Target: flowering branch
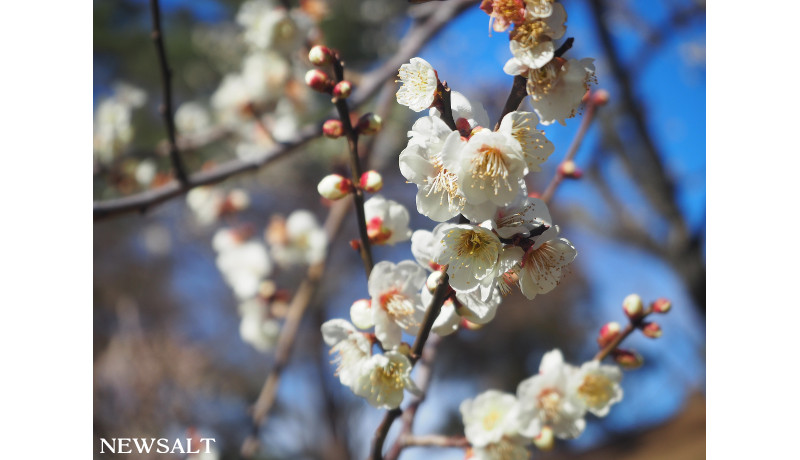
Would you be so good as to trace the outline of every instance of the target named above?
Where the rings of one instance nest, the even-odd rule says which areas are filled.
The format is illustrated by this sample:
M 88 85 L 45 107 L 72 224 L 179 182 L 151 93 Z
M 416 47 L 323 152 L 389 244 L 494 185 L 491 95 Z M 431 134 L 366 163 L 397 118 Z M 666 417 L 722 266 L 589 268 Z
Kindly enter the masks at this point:
M 575 171 L 569 171 L 570 167 L 574 169 L 574 165 L 573 160 L 585 137 L 595 117 L 597 107 L 605 104 L 608 99 L 608 94 L 604 91 L 587 92 L 586 101 L 586 111 L 577 132 L 570 145 L 564 159 L 558 168 L 553 178 L 541 195 L 541 199 L 546 203 L 550 201 L 557 188 L 566 177 L 575 177 Z
M 466 448 L 470 447 L 470 444 L 466 437 L 460 436 L 427 435 L 422 435 L 420 436 L 406 436 L 402 441 L 404 447 L 416 446 L 421 447 L 447 447 Z
M 358 149 L 359 132 L 353 128 L 348 105 L 344 97 L 334 97 L 334 102 L 342 124 L 344 132 L 348 142 L 351 176 L 353 184 L 359 183 L 362 174 L 362 170 L 359 158 Z M 364 207 L 364 190 L 360 187 L 355 187 L 352 194 L 357 218 L 360 240 L 359 251 L 368 279 L 373 267 L 373 263 Z M 332 62 L 337 83 L 345 82 L 344 77 L 344 65 L 337 52 Z
M 162 35 L 159 2 L 158 0 L 151 0 L 150 4 L 152 16 L 153 28 L 151 36 L 157 50 L 160 69 L 163 95 L 163 101 L 159 108 L 165 122 L 169 146 L 169 155 L 177 178 L 181 188 L 186 189 L 190 188 L 190 183 L 184 166 L 180 157 L 176 141 L 175 128 L 172 105 L 171 76 L 171 70 L 168 64 Z
M 198 186 L 214 184 L 243 173 L 255 171 L 292 152 L 322 134 L 321 122 L 303 128 L 292 138 L 287 141 L 270 148 L 260 155 L 248 160 L 232 160 L 219 165 L 212 170 L 195 173 L 188 177 L 188 187 L 183 187 L 177 182 L 170 182 L 160 188 L 121 198 L 94 202 L 93 213 L 95 221 L 133 212 L 143 213 L 160 204 L 182 195 L 190 189 Z M 451 20 L 476 3 L 475 0 L 450 0 L 422 23 L 413 26 L 400 41 L 401 45 L 397 52 L 380 67 L 365 75 L 351 98 L 353 107 L 361 106 L 388 80 L 396 73 L 398 66 L 409 59 Z

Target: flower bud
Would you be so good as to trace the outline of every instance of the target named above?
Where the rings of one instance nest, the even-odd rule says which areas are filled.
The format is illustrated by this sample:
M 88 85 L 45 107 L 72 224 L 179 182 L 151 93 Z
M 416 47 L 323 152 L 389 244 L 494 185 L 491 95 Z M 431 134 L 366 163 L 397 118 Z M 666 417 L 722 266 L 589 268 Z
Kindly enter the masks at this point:
M 352 86 L 349 81 L 343 80 L 335 85 L 332 92 L 333 97 L 337 99 L 347 99 L 350 95 L 352 90 Z
M 641 298 L 638 294 L 629 294 L 623 301 L 623 309 L 628 318 L 634 321 L 641 319 L 645 315 L 643 302 Z
M 621 327 L 619 323 L 615 322 L 610 322 L 601 327 L 599 335 L 597 339 L 598 344 L 601 348 L 605 347 L 618 337 L 621 332 Z
M 337 200 L 347 195 L 352 192 L 353 188 L 352 182 L 348 179 L 338 174 L 332 174 L 323 178 L 319 183 L 317 189 L 322 197 L 332 200 Z
M 341 137 L 344 133 L 344 129 L 343 124 L 340 120 L 335 119 L 331 119 L 326 121 L 323 125 L 323 133 L 326 137 L 334 139 Z
M 352 249 L 358 251 L 361 249 L 361 244 L 359 240 L 357 239 L 353 239 L 349 241 L 349 244 Z
M 440 271 L 433 271 L 429 276 L 426 281 L 426 288 L 432 293 L 435 291 L 439 283 L 443 276 L 443 273 Z
M 383 186 L 382 176 L 376 171 L 371 170 L 362 174 L 360 180 L 360 186 L 364 191 L 368 192 L 373 193 L 377 192 L 381 190 Z
M 651 308 L 653 312 L 663 314 L 668 313 L 671 309 L 671 303 L 668 299 L 664 298 L 659 298 L 651 304 Z
M 572 160 L 568 160 L 561 163 L 558 168 L 558 171 L 561 176 L 568 179 L 580 179 L 582 176 L 582 172 Z
M 357 124 L 356 128 L 359 133 L 362 134 L 368 135 L 377 133 L 381 129 L 382 123 L 381 117 L 376 114 L 370 112 L 362 115 Z
M 641 367 L 643 363 L 643 357 L 638 352 L 631 350 L 617 349 L 612 351 L 611 355 L 615 362 L 625 369 L 632 370 Z
M 351 321 L 353 325 L 360 329 L 367 329 L 374 326 L 373 315 L 371 308 L 371 299 L 361 299 L 356 301 L 351 305 L 350 312 Z
M 305 76 L 305 81 L 308 86 L 316 91 L 326 93 L 330 93 L 334 84 L 330 79 L 327 74 L 317 69 L 310 69 Z
M 610 98 L 608 91 L 604 89 L 600 89 L 591 93 L 591 100 L 595 105 L 600 106 L 607 104 Z
M 537 436 L 533 438 L 533 444 L 540 450 L 545 451 L 549 451 L 553 449 L 554 445 L 554 437 L 553 430 L 548 426 L 543 426 L 540 432 Z
M 310 49 L 308 56 L 309 60 L 313 65 L 320 66 L 327 64 L 331 62 L 333 57 L 333 53 L 330 49 L 326 47 L 321 45 L 317 45 Z
M 641 329 L 644 335 L 648 337 L 653 339 L 658 338 L 662 336 L 662 330 L 659 324 L 655 322 L 647 322 L 649 323 L 644 323 Z

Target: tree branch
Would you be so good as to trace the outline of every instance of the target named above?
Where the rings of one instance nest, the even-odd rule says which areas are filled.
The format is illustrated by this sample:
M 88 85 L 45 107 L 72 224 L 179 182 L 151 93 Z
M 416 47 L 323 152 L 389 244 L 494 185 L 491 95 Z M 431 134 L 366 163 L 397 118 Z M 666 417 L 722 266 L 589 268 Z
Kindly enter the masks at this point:
M 178 181 L 182 188 L 188 189 L 190 185 L 188 177 L 184 166 L 180 157 L 176 141 L 174 120 L 173 116 L 171 82 L 171 70 L 167 61 L 161 28 L 161 21 L 159 4 L 159 0 L 151 0 L 150 4 L 153 27 L 151 35 L 153 41 L 156 47 L 161 75 L 161 79 L 163 96 L 162 103 L 159 108 L 165 123 L 169 145 L 169 156 Z
M 158 205 L 183 194 L 191 188 L 204 185 L 214 184 L 243 173 L 255 171 L 295 150 L 321 134 L 321 123 L 302 128 L 294 138 L 271 148 L 255 158 L 247 160 L 232 160 L 217 166 L 213 171 L 204 171 L 193 174 L 188 178 L 189 187 L 181 188 L 180 184 L 174 181 L 159 188 L 122 198 L 94 202 L 93 213 L 95 221 L 133 212 L 144 212 Z M 422 23 L 416 25 L 400 40 L 402 44 L 393 57 L 378 68 L 366 74 L 354 92 L 350 99 L 354 108 L 362 105 L 388 80 L 397 73 L 397 69 L 412 57 L 453 18 L 475 4 L 477 0 L 450 0 Z

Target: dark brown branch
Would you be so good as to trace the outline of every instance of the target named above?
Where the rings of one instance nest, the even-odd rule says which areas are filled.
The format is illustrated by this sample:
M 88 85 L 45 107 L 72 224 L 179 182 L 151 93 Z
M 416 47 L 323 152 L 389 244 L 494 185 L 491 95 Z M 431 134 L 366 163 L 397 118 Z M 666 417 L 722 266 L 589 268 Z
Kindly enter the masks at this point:
M 555 50 L 554 55 L 556 57 L 562 57 L 568 50 L 572 48 L 574 42 L 574 38 L 572 37 L 568 37 L 562 44 L 559 48 Z
M 213 170 L 192 174 L 189 178 L 189 188 L 181 188 L 178 182 L 172 182 L 157 189 L 121 198 L 95 202 L 93 213 L 95 221 L 133 212 L 144 212 L 158 205 L 183 194 L 191 187 L 214 184 L 243 173 L 255 171 L 277 159 L 282 157 L 322 134 L 321 123 L 311 126 L 306 126 L 292 139 L 269 149 L 263 154 L 251 160 L 232 160 L 218 166 Z M 400 41 L 402 44 L 395 55 L 378 68 L 363 77 L 350 99 L 354 108 L 362 105 L 388 80 L 396 74 L 398 68 L 416 54 L 422 46 L 456 16 L 475 4 L 475 0 L 460 1 L 451 0 L 435 11 L 424 23 L 413 26 L 406 36 Z
M 451 91 L 446 81 L 444 82 L 440 82 L 438 91 L 441 95 L 441 118 L 451 130 L 456 131 L 457 127 L 452 110 Z
M 521 103 L 527 95 L 527 79 L 522 76 L 518 75 L 514 77 L 512 87 L 509 93 L 508 97 L 501 114 L 495 126 L 495 131 L 498 130 L 503 119 L 507 114 L 517 110 Z
M 438 435 L 422 435 L 420 436 L 407 436 L 402 441 L 404 447 L 412 447 L 416 446 L 421 447 L 442 447 L 465 448 L 471 447 L 469 442 L 464 436 L 452 436 L 454 437 Z
M 425 344 L 429 336 L 432 327 L 441 310 L 443 304 L 449 294 L 451 289 L 448 283 L 450 277 L 445 273 L 440 279 L 435 290 L 431 303 L 427 310 L 421 326 L 412 348 L 410 360 L 413 366 L 420 358 Z M 383 460 L 382 452 L 384 443 L 389 430 L 394 420 L 402 414 L 402 410 L 398 409 L 392 409 L 386 413 L 381 423 L 378 427 L 373 438 L 373 442 L 370 457 L 371 460 Z
M 358 150 L 359 133 L 352 125 L 349 107 L 345 99 L 335 99 L 335 105 L 343 126 L 344 133 L 347 138 L 352 182 L 355 186 L 352 195 L 355 207 L 360 238 L 359 251 L 365 269 L 365 273 L 368 279 L 373 266 L 370 241 L 368 236 L 364 205 L 364 191 L 358 186 L 362 173 Z M 337 53 L 333 63 L 334 72 L 337 83 L 344 80 L 344 65 Z
M 151 35 L 157 51 L 161 76 L 163 98 L 162 103 L 159 108 L 165 123 L 169 145 L 169 154 L 175 174 L 182 188 L 189 188 L 189 180 L 184 166 L 180 157 L 176 141 L 174 118 L 174 114 L 172 106 L 172 100 L 171 79 L 172 73 L 167 60 L 161 27 L 161 21 L 159 4 L 159 0 L 151 0 L 150 3 L 153 28 Z

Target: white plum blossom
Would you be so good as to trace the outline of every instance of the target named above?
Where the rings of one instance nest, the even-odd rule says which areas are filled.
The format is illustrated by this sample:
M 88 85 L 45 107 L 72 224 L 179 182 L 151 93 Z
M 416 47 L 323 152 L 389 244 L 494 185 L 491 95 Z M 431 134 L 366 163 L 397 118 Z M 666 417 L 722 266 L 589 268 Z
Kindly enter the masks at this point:
M 429 108 L 434 102 L 438 84 L 438 78 L 436 73 L 432 66 L 425 60 L 418 57 L 413 57 L 408 64 L 401 65 L 398 76 L 402 85 L 398 90 L 396 96 L 398 103 L 408 107 L 415 112 L 419 112 Z
M 230 229 L 221 229 L 213 236 L 212 245 L 218 253 L 216 263 L 226 282 L 232 289 L 237 298 L 241 300 L 250 299 L 258 293 L 259 285 L 272 272 L 272 264 L 264 244 L 255 240 L 245 241 L 234 231 Z
M 199 134 L 205 132 L 211 125 L 211 116 L 207 108 L 199 103 L 190 101 L 182 104 L 178 107 L 175 113 L 175 124 L 178 130 L 182 134 Z
M 387 350 L 400 345 L 403 330 L 410 334 L 416 334 L 424 316 L 425 310 L 420 298 L 420 291 L 426 280 L 426 271 L 412 261 L 407 260 L 395 265 L 391 262 L 383 261 L 375 264 L 368 280 L 368 290 L 371 297 L 371 307 L 376 336 Z
M 367 227 L 367 231 L 369 239 L 372 244 L 385 245 L 391 245 L 408 240 L 411 236 L 411 231 L 409 227 L 410 217 L 408 210 L 402 205 L 395 201 L 386 199 L 379 195 L 375 195 L 364 203 L 364 209 Z
M 265 51 L 253 53 L 244 58 L 242 69 L 242 81 L 245 86 L 249 101 L 259 104 L 275 100 L 284 93 L 286 82 L 290 74 L 290 66 L 287 60 L 277 53 L 272 51 Z
M 418 186 L 416 198 L 417 211 L 437 222 L 443 222 L 459 214 L 464 204 L 464 197 L 459 188 L 457 174 L 444 168 L 441 155 L 446 142 L 461 144 L 461 135 L 456 131 L 452 131 L 439 117 L 430 116 L 417 119 L 409 133 L 411 137 L 408 145 L 401 153 L 399 159 L 400 171 L 408 181 Z
M 554 10 L 555 5 L 561 5 L 554 2 L 554 0 L 525 0 L 526 6 L 526 15 L 530 18 L 546 18 L 552 15 Z
M 457 314 L 454 304 L 451 298 L 447 298 L 444 302 L 436 319 L 431 329 L 431 331 L 442 337 L 449 335 L 457 331 L 461 322 L 461 316 Z M 432 297 L 430 293 L 426 295 L 427 289 L 424 289 L 422 293 L 423 304 L 430 305 Z
M 492 279 L 497 275 L 496 271 L 501 250 L 503 245 L 498 238 L 488 227 L 465 224 L 447 224 L 441 230 L 443 236 L 434 256 L 434 262 L 440 265 L 448 265 L 447 271 L 451 287 L 457 291 L 470 292 L 479 288 L 482 280 Z M 482 225 L 489 226 L 488 222 Z
M 566 31 L 565 23 L 567 18 L 565 8 L 560 4 L 556 3 L 552 5 L 551 14 L 543 18 L 536 18 L 517 26 L 510 34 L 509 48 L 513 56 L 506 66 L 525 67 L 529 69 L 539 69 L 549 62 L 554 58 L 555 47 L 553 41 L 562 38 Z
M 534 229 L 541 231 L 540 229 L 551 225 L 551 220 L 549 212 L 545 203 L 541 199 L 519 195 L 511 204 L 505 207 L 498 208 L 494 215 L 490 216 L 493 230 L 502 238 L 510 239 L 515 236 L 528 237 Z
M 281 227 L 280 222 L 275 226 L 271 226 L 268 232 L 271 252 L 272 256 L 281 267 L 288 267 L 302 265 L 311 265 L 321 262 L 325 257 L 328 241 L 326 232 L 319 224 L 314 214 L 307 210 L 300 209 L 292 212 L 285 221 L 285 225 Z
M 393 409 L 399 407 L 404 397 L 404 389 L 416 395 L 421 395 L 421 391 L 413 381 L 410 376 L 412 365 L 404 354 L 394 351 L 388 351 L 383 354 L 375 354 L 361 366 L 361 372 L 355 384 L 354 393 L 363 397 L 372 405 L 380 409 Z
M 565 119 L 575 116 L 584 96 L 589 89 L 589 85 L 594 79 L 594 64 L 591 58 L 565 60 L 560 58 L 555 58 L 546 65 L 538 69 L 531 69 L 523 65 L 509 61 L 504 68 L 505 72 L 511 75 L 523 75 L 528 79 L 527 90 L 534 110 L 540 118 L 541 125 L 549 125 L 556 121 L 565 126 Z
M 614 365 L 604 365 L 596 360 L 585 362 L 571 377 L 569 384 L 570 390 L 585 407 L 590 412 L 597 416 L 603 417 L 609 412 L 610 406 L 622 400 L 623 391 L 619 383 L 622 377 L 622 373 L 619 367 Z
M 512 394 L 505 393 L 495 390 L 489 390 L 472 399 L 467 399 L 461 403 L 459 409 L 462 417 L 466 439 L 474 446 L 482 447 L 495 443 L 508 436 L 515 436 L 518 432 L 517 409 L 517 398 Z
M 562 269 L 576 259 L 577 252 L 573 245 L 565 238 L 558 238 L 559 226 L 552 225 L 544 233 L 534 238 L 534 244 L 526 250 L 521 261 L 515 270 L 519 278 L 520 291 L 529 299 L 533 300 L 537 294 L 544 294 L 553 290 L 559 284 L 562 274 Z M 550 222 L 550 217 L 545 206 L 538 209 L 537 221 Z
M 411 237 L 411 251 L 416 261 L 424 268 L 430 271 L 438 270 L 440 265 L 434 262 L 435 253 L 443 236 L 442 230 L 449 224 L 440 224 L 435 227 L 433 231 L 421 230 L 414 231 Z
M 103 163 L 108 163 L 121 154 L 132 140 L 135 132 L 132 122 L 132 111 L 136 108 L 142 107 L 146 100 L 146 93 L 142 90 L 121 82 L 115 86 L 113 95 L 102 100 L 94 111 L 94 156 Z
M 242 189 L 234 189 L 229 192 L 217 187 L 209 186 L 195 187 L 187 193 L 186 198 L 187 204 L 189 208 L 193 213 L 197 221 L 200 225 L 207 226 L 217 221 L 221 215 L 231 212 L 240 211 L 248 207 L 250 203 L 250 198 L 248 193 Z
M 520 111 L 509 112 L 502 120 L 498 132 L 502 133 L 514 139 L 520 144 L 527 167 L 526 175 L 529 172 L 537 172 L 541 171 L 540 165 L 545 162 L 554 151 L 555 147 L 544 135 L 542 131 L 535 129 L 539 122 L 539 118 L 535 113 Z
M 247 0 L 240 8 L 236 17 L 236 22 L 244 28 L 244 41 L 251 47 L 257 49 L 267 49 L 271 48 L 286 53 L 299 49 L 308 33 L 312 25 L 310 18 L 300 10 L 294 9 L 290 11 L 275 5 L 271 0 Z
M 519 403 L 518 421 L 520 434 L 532 438 L 538 435 L 544 426 L 549 426 L 557 438 L 564 439 L 574 438 L 581 434 L 585 427 L 584 413 L 585 409 L 581 401 L 577 400 L 574 394 L 570 392 L 569 381 L 577 369 L 563 361 L 563 356 L 559 350 L 553 350 L 543 355 L 538 374 L 521 382 L 517 389 L 517 396 Z
M 266 305 L 259 298 L 253 298 L 242 302 L 239 306 L 239 313 L 241 316 L 240 327 L 239 331 L 243 341 L 249 344 L 261 352 L 266 352 L 274 348 L 277 343 L 280 331 L 280 324 L 277 320 L 268 317 Z
M 458 178 L 459 189 L 470 204 L 478 205 L 489 201 L 498 206 L 508 205 L 520 191 L 524 189 L 524 181 L 522 181 L 527 169 L 521 146 L 517 141 L 502 134 L 485 129 L 474 134 L 466 143 L 448 138 L 442 150 L 442 161 L 444 168 L 454 172 Z
M 355 392 L 357 380 L 362 376 L 362 370 L 370 358 L 371 354 L 371 344 L 364 334 L 357 330 L 353 325 L 342 319 L 334 319 L 324 322 L 321 329 L 325 343 L 332 347 L 329 353 L 339 353 L 334 361 L 337 365 L 336 373 L 342 384 L 349 387 Z
M 253 113 L 250 109 L 251 97 L 244 79 L 240 74 L 234 73 L 225 75 L 216 91 L 212 94 L 210 102 L 215 111 L 220 122 L 230 125 L 253 118 Z

